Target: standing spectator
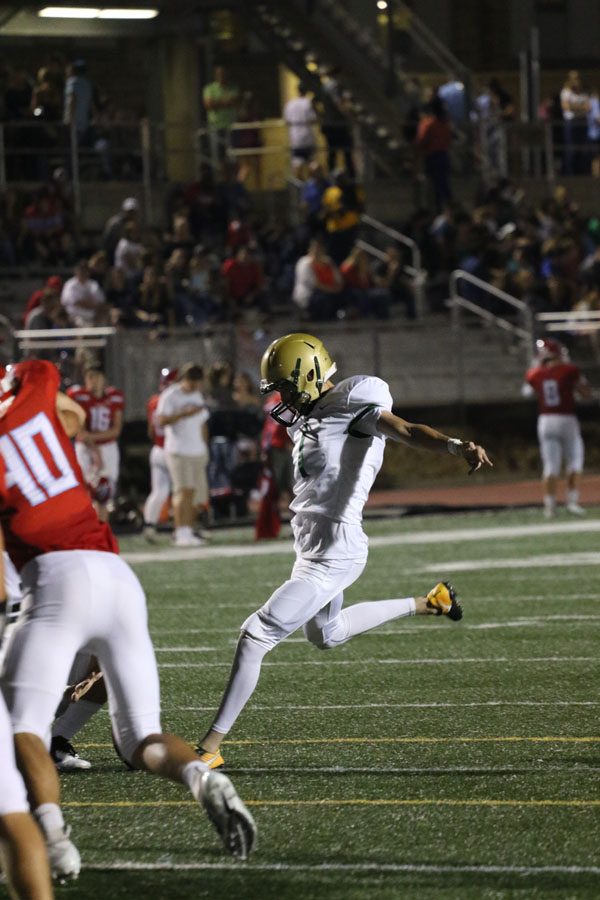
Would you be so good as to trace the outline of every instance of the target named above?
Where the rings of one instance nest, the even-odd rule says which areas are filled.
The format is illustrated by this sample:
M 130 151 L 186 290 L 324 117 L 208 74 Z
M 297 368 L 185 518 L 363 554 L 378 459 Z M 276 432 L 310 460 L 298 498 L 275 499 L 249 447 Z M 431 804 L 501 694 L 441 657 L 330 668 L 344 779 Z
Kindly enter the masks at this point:
M 253 175 L 255 189 L 261 189 L 262 185 L 261 170 L 261 164 L 262 156 L 259 151 L 263 144 L 261 129 L 254 124 L 249 124 L 248 127 L 238 127 L 232 130 L 232 149 L 243 151 L 243 163 Z M 238 116 L 238 123 L 257 123 L 262 117 L 254 93 L 245 90 L 242 96 Z M 256 149 L 257 153 L 251 153 L 252 149 Z
M 74 127 L 77 133 L 78 142 L 82 145 L 89 145 L 91 138 L 91 121 L 95 102 L 93 85 L 87 76 L 87 67 L 84 60 L 77 60 L 70 65 L 68 72 L 68 76 L 65 83 L 63 120 L 66 124 Z
M 194 314 L 194 309 L 191 301 L 189 289 L 189 265 L 186 253 L 183 249 L 176 249 L 171 254 L 165 266 L 165 279 L 169 303 L 175 317 L 175 324 L 180 325 L 195 325 Z
M 351 179 L 355 178 L 355 169 L 353 155 L 353 139 L 346 115 L 347 102 L 338 84 L 339 69 L 334 67 L 328 70 L 326 77 L 322 80 L 323 96 L 323 118 L 321 124 L 321 130 L 327 144 L 327 164 L 329 172 L 333 172 L 338 164 L 338 154 L 342 153 L 345 170 Z
M 564 141 L 563 175 L 589 174 L 589 166 L 584 146 L 587 138 L 588 123 L 587 119 L 590 103 L 588 94 L 584 91 L 579 72 L 571 69 L 560 94 L 563 121 Z
M 300 82 L 297 87 L 298 97 L 288 100 L 285 105 L 283 115 L 284 120 L 288 128 L 289 142 L 291 157 L 292 172 L 297 177 L 302 177 L 305 173 L 306 164 L 311 160 L 314 155 L 316 147 L 314 128 L 317 118 L 313 102 L 307 95 L 307 88 Z
M 564 463 L 567 479 L 567 511 L 574 515 L 582 515 L 586 512 L 579 504 L 579 483 L 584 461 L 584 447 L 575 410 L 575 397 L 589 399 L 592 393 L 590 386 L 578 367 L 568 362 L 565 348 L 556 340 L 537 340 L 538 357 L 535 365 L 525 373 L 525 393 L 535 393 L 538 401 L 538 436 L 543 467 L 544 514 L 547 519 L 555 515 L 556 505 L 557 481 Z
M 86 413 L 85 427 L 77 433 L 75 449 L 77 458 L 100 520 L 108 521 L 109 503 L 116 495 L 119 473 L 120 456 L 118 442 L 123 423 L 124 398 L 121 391 L 108 384 L 104 371 L 99 366 L 90 366 L 84 372 L 84 386 L 74 386 L 67 391 L 68 395 L 83 407 Z
M 211 147 L 211 156 L 214 164 L 226 158 L 230 145 L 230 137 L 231 127 L 236 120 L 237 108 L 240 101 L 239 89 L 229 83 L 227 71 L 224 66 L 220 65 L 214 68 L 214 80 L 205 86 L 203 92 L 203 103 L 205 109 Z
M 295 277 L 292 297 L 294 302 L 306 316 L 312 320 L 326 320 L 333 319 L 340 308 L 343 283 L 341 275 L 337 267 L 331 258 L 327 256 L 324 244 L 319 239 L 313 239 L 310 243 L 307 254 L 297 261 L 295 269 Z
M 331 186 L 331 181 L 327 178 L 321 165 L 313 159 L 309 165 L 309 176 L 302 187 L 301 200 L 306 212 L 308 229 L 312 237 L 324 231 L 324 223 L 322 213 L 322 202 L 325 191 Z
M 83 259 L 75 269 L 75 275 L 64 284 L 61 296 L 61 302 L 71 319 L 77 327 L 96 326 L 103 324 L 107 321 L 109 311 L 102 291 L 97 281 L 90 278 L 88 262 Z
M 189 295 L 195 311 L 196 320 L 201 322 L 215 316 L 219 311 L 219 306 L 216 295 L 215 270 L 212 257 L 208 250 L 201 245 L 197 245 L 194 249 L 189 266 Z
M 362 211 L 364 207 L 364 192 L 352 182 L 344 171 L 339 170 L 333 174 L 333 184 L 324 191 L 322 202 L 322 209 L 327 237 L 327 249 L 334 262 L 338 265 L 348 256 L 356 240 Z
M 204 373 L 201 366 L 190 363 L 183 367 L 179 381 L 169 387 L 162 393 L 157 406 L 158 424 L 165 429 L 165 448 L 167 463 L 173 487 L 173 510 L 175 525 L 174 544 L 181 547 L 200 547 L 204 542 L 193 534 L 192 528 L 195 516 L 195 506 L 208 504 L 208 488 L 207 475 L 208 453 L 207 447 L 208 433 L 207 422 L 209 415 L 205 399 L 202 393 Z
M 264 308 L 265 302 L 264 290 L 265 284 L 265 278 L 262 265 L 250 246 L 241 246 L 237 251 L 234 257 L 227 260 L 223 263 L 221 270 L 225 288 L 225 298 L 231 313 L 235 317 L 241 312 L 246 309 L 259 307 Z
M 147 424 L 148 436 L 153 444 L 150 454 L 151 491 L 144 504 L 144 537 L 151 543 L 156 540 L 157 528 L 160 518 L 161 512 L 171 493 L 171 481 L 164 448 L 165 436 L 164 428 L 160 424 L 158 420 L 157 408 L 161 393 L 177 380 L 178 370 L 173 368 L 162 368 L 160 377 L 158 392 L 150 397 L 147 404 Z
M 600 95 L 597 89 L 590 93 L 587 121 L 588 125 L 587 138 L 591 146 L 591 158 L 592 156 L 591 169 L 592 175 L 597 178 L 600 177 Z
M 426 174 L 430 181 L 434 196 L 436 209 L 439 213 L 451 198 L 450 179 L 450 149 L 452 142 L 452 130 L 443 104 L 439 97 L 434 97 L 419 124 L 415 144 L 418 155 L 422 158 Z
M 129 285 L 135 285 L 141 278 L 144 266 L 144 247 L 140 241 L 138 225 L 134 222 L 126 222 L 123 228 L 123 233 L 117 245 L 115 252 L 115 266 L 123 271 L 126 280 Z
M 134 197 L 128 197 L 123 202 L 120 211 L 108 219 L 104 227 L 101 241 L 102 247 L 108 255 L 111 262 L 114 262 L 114 257 L 117 245 L 122 236 L 125 225 L 129 222 L 137 222 L 139 209 L 138 202 Z

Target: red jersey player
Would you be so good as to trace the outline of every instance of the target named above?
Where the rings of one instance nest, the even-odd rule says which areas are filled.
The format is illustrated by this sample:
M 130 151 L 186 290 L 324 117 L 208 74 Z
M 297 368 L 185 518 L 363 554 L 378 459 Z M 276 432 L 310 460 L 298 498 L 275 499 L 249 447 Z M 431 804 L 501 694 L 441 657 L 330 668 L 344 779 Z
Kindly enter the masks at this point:
M 586 512 L 579 504 L 579 482 L 584 460 L 584 446 L 575 409 L 575 397 L 586 399 L 591 396 L 591 388 L 578 367 L 568 361 L 566 349 L 556 339 L 537 340 L 538 357 L 535 364 L 525 373 L 525 381 L 530 393 L 534 392 L 538 401 L 538 437 L 543 467 L 544 513 L 546 518 L 553 518 L 556 508 L 557 479 L 563 465 L 567 476 L 567 511 L 575 515 L 582 515 Z
M 156 527 L 164 504 L 168 499 L 171 493 L 171 479 L 167 465 L 164 447 L 164 429 L 158 421 L 157 410 L 160 393 L 177 379 L 178 370 L 165 368 L 161 372 L 159 383 L 159 391 L 150 397 L 147 404 L 147 412 L 148 434 L 153 443 L 150 455 L 151 492 L 147 498 L 144 507 L 144 536 L 152 543 L 156 538 Z
M 124 398 L 121 391 L 107 384 L 104 372 L 98 367 L 90 367 L 84 372 L 84 386 L 74 386 L 68 390 L 68 396 L 77 402 L 86 412 L 85 428 L 78 433 L 76 443 L 76 454 L 86 482 L 90 487 L 98 514 L 103 521 L 108 521 L 107 502 L 115 496 L 119 473 L 119 454 L 118 439 L 121 433 L 123 420 Z
M 117 544 L 108 525 L 99 521 L 91 503 L 69 438 L 80 428 L 86 413 L 59 390 L 59 371 L 49 362 L 32 360 L 16 365 L 0 399 L 0 515 L 10 558 L 20 571 L 26 610 L 6 652 L 2 686 L 11 720 L 17 756 L 33 810 L 46 839 L 51 869 L 55 877 L 78 877 L 80 856 L 65 830 L 59 803 L 59 780 L 45 743 L 75 655 L 82 647 L 96 656 L 104 673 L 115 740 L 121 756 L 133 766 L 185 784 L 204 807 L 230 853 L 243 858 L 250 851 L 256 834 L 253 821 L 227 777 L 211 771 L 179 737 L 161 733 L 158 672 L 148 630 L 145 595 L 134 573 L 117 554 Z

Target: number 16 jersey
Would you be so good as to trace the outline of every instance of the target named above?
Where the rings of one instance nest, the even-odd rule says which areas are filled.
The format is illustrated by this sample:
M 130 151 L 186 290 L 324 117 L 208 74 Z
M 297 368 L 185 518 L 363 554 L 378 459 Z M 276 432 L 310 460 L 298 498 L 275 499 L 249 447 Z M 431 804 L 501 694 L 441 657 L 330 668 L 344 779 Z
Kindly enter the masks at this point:
M 9 556 L 19 571 L 31 558 L 47 552 L 82 549 L 118 552 L 117 542 L 108 525 L 99 521 L 82 478 L 72 444 L 64 430 L 56 411 L 56 399 L 60 381 L 58 370 L 51 362 L 31 360 L 16 365 L 16 374 L 19 385 L 14 399 L 0 420 L 0 519 Z

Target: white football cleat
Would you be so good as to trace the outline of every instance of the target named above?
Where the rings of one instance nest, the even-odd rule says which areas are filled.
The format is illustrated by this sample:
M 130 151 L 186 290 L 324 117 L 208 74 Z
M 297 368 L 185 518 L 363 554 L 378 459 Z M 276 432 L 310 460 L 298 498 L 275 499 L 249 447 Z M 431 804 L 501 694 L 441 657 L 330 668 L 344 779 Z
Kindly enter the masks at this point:
M 205 546 L 206 542 L 202 539 L 192 534 L 186 534 L 182 535 L 175 535 L 173 538 L 173 544 L 177 547 L 198 547 Z
M 51 742 L 50 754 L 58 771 L 62 772 L 66 772 L 78 770 L 87 770 L 91 769 L 92 765 L 89 761 L 80 757 L 71 743 L 66 739 L 60 736 L 54 736 Z
M 194 797 L 201 803 L 220 836 L 226 851 L 238 859 L 245 860 L 251 852 L 256 842 L 257 829 L 253 818 L 237 793 L 229 778 L 220 772 L 215 771 L 199 772 L 199 777 L 192 790 Z
M 81 870 L 81 860 L 79 852 L 69 837 L 70 829 L 61 829 L 46 838 L 49 864 L 52 876 L 55 880 L 64 881 L 69 879 L 76 880 Z
M 577 503 L 573 502 L 566 505 L 566 511 L 572 515 L 579 516 L 583 516 L 587 515 L 586 510 Z

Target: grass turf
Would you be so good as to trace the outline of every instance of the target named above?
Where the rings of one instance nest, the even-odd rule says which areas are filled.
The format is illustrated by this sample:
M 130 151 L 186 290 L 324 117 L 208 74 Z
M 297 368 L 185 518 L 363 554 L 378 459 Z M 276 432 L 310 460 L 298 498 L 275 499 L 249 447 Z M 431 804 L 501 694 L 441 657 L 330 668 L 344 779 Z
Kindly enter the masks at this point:
M 421 517 L 368 523 L 369 534 L 386 537 L 470 528 L 482 538 L 372 547 L 366 573 L 347 593 L 347 603 L 424 592 L 440 578 L 450 577 L 464 602 L 465 618 L 459 625 L 431 618 L 397 620 L 332 652 L 320 653 L 296 634 L 267 657 L 257 691 L 223 748 L 228 769 L 241 795 L 250 802 L 260 829 L 259 848 L 248 865 L 236 865 L 223 855 L 211 827 L 181 787 L 124 770 L 111 750 L 108 715 L 100 713 L 77 739 L 79 751 L 93 762 L 94 770 L 61 777 L 65 810 L 85 866 L 78 883 L 57 889 L 64 898 L 194 898 L 218 895 L 237 898 L 409 898 L 600 897 L 598 840 L 600 745 L 597 650 L 600 623 L 596 579 L 598 533 L 545 533 L 538 510 L 501 513 Z M 291 554 L 161 562 L 159 547 L 156 562 L 133 564 L 146 590 L 162 682 L 164 727 L 195 741 L 208 725 L 225 683 L 240 623 L 289 573 Z M 529 535 L 485 538 L 486 528 L 532 525 Z M 248 534 L 220 532 L 214 543 L 247 542 Z M 148 549 L 137 537 L 122 541 L 125 553 Z

